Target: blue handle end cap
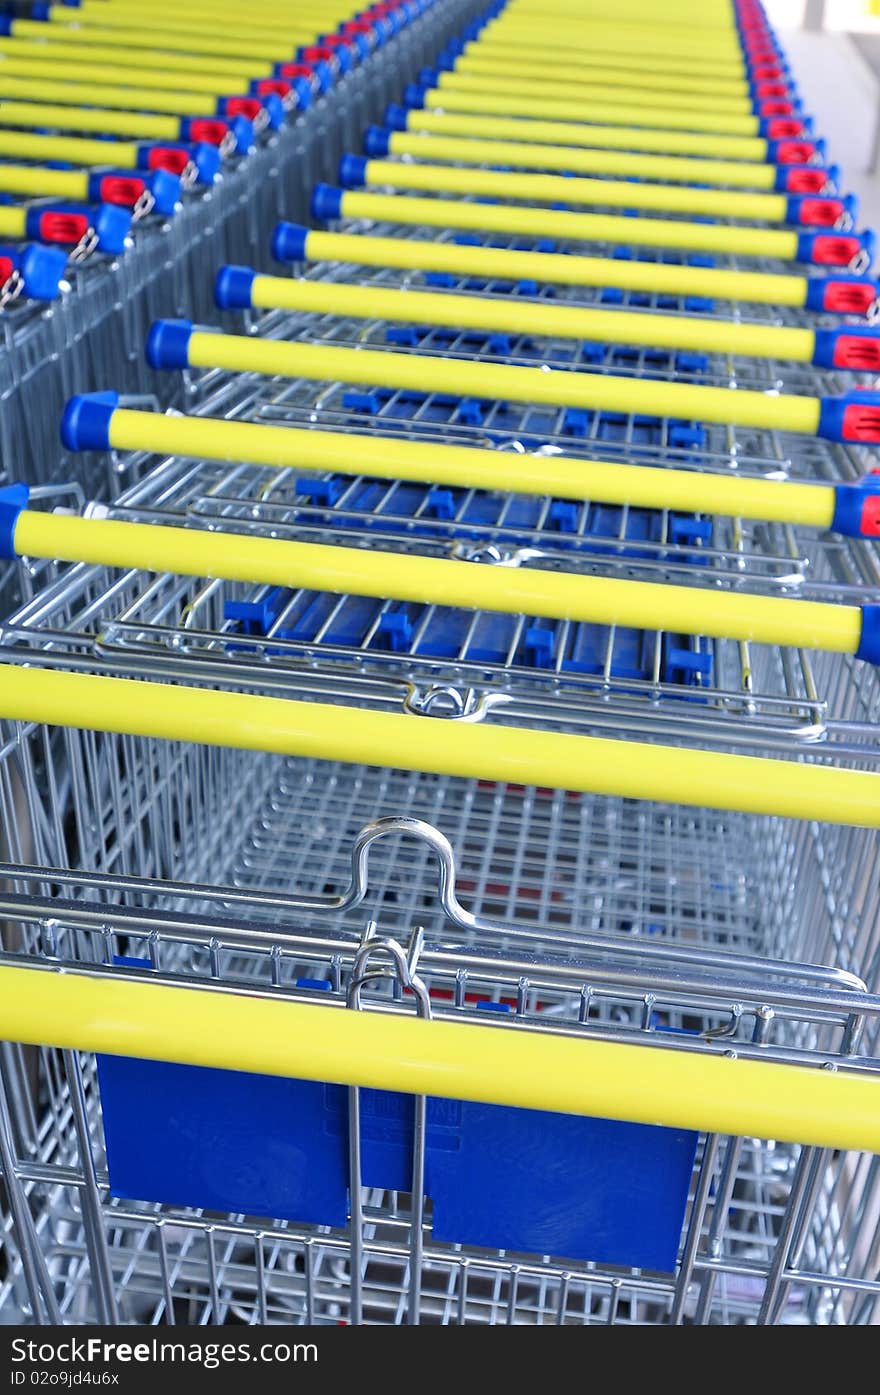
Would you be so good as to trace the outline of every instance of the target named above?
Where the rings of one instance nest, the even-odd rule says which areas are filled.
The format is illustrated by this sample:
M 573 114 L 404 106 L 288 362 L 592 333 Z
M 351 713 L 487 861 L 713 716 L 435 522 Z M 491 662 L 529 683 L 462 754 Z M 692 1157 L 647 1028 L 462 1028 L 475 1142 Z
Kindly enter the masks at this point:
M 393 103 L 387 106 L 384 115 L 384 124 L 388 129 L 402 132 L 407 130 L 408 122 L 408 112 L 407 108 L 399 104 Z
M 214 291 L 215 303 L 220 310 L 236 310 L 252 308 L 252 288 L 257 272 L 244 266 L 226 265 L 220 268 L 216 277 Z
M 343 190 L 325 183 L 319 183 L 314 188 L 311 200 L 311 213 L 315 220 L 321 222 L 332 222 L 340 218 L 342 212 Z
M 862 607 L 862 626 L 860 643 L 856 653 L 857 658 L 873 664 L 880 664 L 880 605 L 870 604 Z
M 109 429 L 112 417 L 119 404 L 119 394 L 114 391 L 106 391 L 74 395 L 66 404 L 61 420 L 61 440 L 66 450 L 74 452 L 81 451 L 105 451 L 110 449 Z
M 309 229 L 301 225 L 281 221 L 276 227 L 272 235 L 271 252 L 274 260 L 283 263 L 303 262 L 306 258 L 306 251 Z
M 146 348 L 146 357 L 148 365 L 155 370 L 179 370 L 189 367 L 188 349 L 193 329 L 192 321 L 184 319 L 172 320 L 156 320 L 149 332 Z
M 212 185 L 216 182 L 220 175 L 222 160 L 218 147 L 202 143 L 193 146 L 190 157 L 197 172 L 197 182 L 202 185 Z
M 132 226 L 132 216 L 129 210 L 115 205 L 103 204 L 95 209 L 92 218 L 92 225 L 98 238 L 98 249 L 105 254 L 117 255 L 125 251 Z
M 365 187 L 367 180 L 367 167 L 368 163 L 367 158 L 346 152 L 341 158 L 338 171 L 339 182 L 344 188 L 353 189 Z
M 0 488 L 0 559 L 13 559 L 18 556 L 14 544 L 15 530 L 20 513 L 27 507 L 29 498 L 29 487 L 22 483 L 17 483 Z
M 367 157 L 375 159 L 384 159 L 390 154 L 390 132 L 384 128 L 376 125 L 372 125 L 367 128 L 364 139 L 364 150 Z
M 32 245 L 25 248 L 17 259 L 17 267 L 23 279 L 23 293 L 27 298 L 50 301 L 58 299 L 61 292 L 61 283 L 66 272 L 68 259 L 65 251 L 48 246 Z

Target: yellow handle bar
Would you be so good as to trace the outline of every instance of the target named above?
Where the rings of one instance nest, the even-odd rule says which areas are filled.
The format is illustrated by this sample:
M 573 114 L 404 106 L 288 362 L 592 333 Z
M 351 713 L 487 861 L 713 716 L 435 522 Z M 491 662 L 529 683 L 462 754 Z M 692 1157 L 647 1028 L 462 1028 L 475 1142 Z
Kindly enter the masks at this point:
M 18 555 L 278 586 L 507 614 L 666 631 L 855 654 L 861 643 L 862 617 L 860 608 L 692 587 L 648 583 L 529 568 L 494 567 L 463 561 L 406 554 L 110 520 L 64 517 L 25 510 L 18 516 L 13 542 Z
M 484 277 L 490 280 L 531 280 L 543 284 L 614 288 L 660 295 L 666 294 L 799 307 L 805 306 L 809 282 L 805 277 L 648 262 L 577 256 L 572 254 L 533 252 L 483 246 L 461 246 L 455 243 L 308 230 L 305 242 L 305 259 L 316 262 L 324 260 L 371 266 Z
M 753 391 L 510 365 L 494 365 L 480 361 L 337 347 L 305 342 L 288 343 L 195 330 L 189 336 L 188 362 L 193 367 L 214 368 L 315 381 L 334 381 L 423 392 L 605 411 L 629 416 L 634 413 L 815 435 L 819 427 L 820 399 L 806 397 L 774 395 Z
M 35 57 L 5 56 L 6 41 L 0 39 L 0 74 L 6 82 L 12 77 L 39 80 L 45 87 L 52 83 L 52 95 L 58 94 L 61 86 L 67 87 L 73 70 L 78 84 L 94 83 L 100 86 L 106 83 L 108 75 L 106 63 L 78 61 L 78 52 L 72 55 L 66 49 L 63 56 L 56 51 Z M 156 101 L 155 93 L 167 93 L 167 100 L 178 97 L 184 80 L 175 68 L 144 68 L 140 59 L 130 68 L 120 63 L 118 55 L 113 61 L 113 81 L 142 97 L 141 106 Z M 249 80 L 236 73 L 225 76 L 186 72 L 187 104 L 196 93 L 199 98 L 234 95 L 243 90 Z M 195 110 L 189 104 L 184 110 L 189 114 Z
M 680 220 L 573 212 L 514 204 L 470 202 L 463 198 L 419 198 L 381 194 L 353 190 L 342 193 L 340 216 L 394 222 L 405 225 L 429 226 L 577 241 L 710 252 L 793 261 L 797 258 L 799 238 L 796 231 L 691 223 Z M 419 180 L 434 185 L 458 183 L 472 187 L 471 171 L 460 172 L 437 167 L 438 176 L 413 175 L 410 188 Z M 392 165 L 398 183 L 408 182 L 409 172 L 429 167 Z M 445 181 L 447 172 L 457 178 Z
M 638 79 L 634 77 L 628 86 L 603 83 L 588 76 L 567 77 L 565 68 L 546 77 L 538 76 L 524 77 L 482 72 L 472 73 L 456 65 L 454 70 L 443 70 L 438 73 L 435 86 L 441 90 L 482 91 L 508 96 L 515 100 L 520 97 L 606 104 L 609 108 L 619 105 L 632 109 L 643 99 L 648 110 L 659 114 L 668 110 L 673 119 L 680 113 L 693 113 L 695 124 L 700 117 L 726 116 L 753 116 L 752 100 L 749 96 L 691 93 L 645 92 L 639 88 Z
M 833 766 L 498 725 L 463 723 L 263 696 L 0 664 L 0 717 L 25 722 L 263 752 L 522 785 L 873 828 L 880 828 L 880 777 L 870 772 Z
M 38 197 L 51 195 L 80 200 L 88 197 L 89 176 L 81 171 L 57 170 L 40 166 L 0 164 L 0 190 L 5 193 L 33 197 Z
M 138 137 L 144 139 L 179 140 L 181 127 L 180 118 L 67 106 L 8 101 L 0 101 L 0 123 L 9 126 L 39 130 L 46 127 L 55 127 L 61 130 L 105 132 L 115 135 Z
M 89 975 L 87 970 L 0 966 L 4 1039 L 14 1042 L 501 1105 L 849 1150 L 880 1151 L 880 1078 L 870 1074 L 743 1059 L 725 1051 L 697 1052 L 454 1021 L 425 1021 L 409 1015 L 348 1011 L 276 998 Z
M 337 473 L 419 482 L 664 509 L 679 509 L 791 523 L 823 529 L 831 527 L 835 508 L 834 486 L 759 479 L 585 459 L 562 455 L 517 454 L 513 470 L 509 454 L 484 448 L 405 440 L 373 434 L 353 438 L 345 433 L 272 426 L 246 422 L 162 414 L 116 407 L 108 422 L 109 448 L 255 464 L 273 468 L 332 471 Z
M 433 165 L 403 164 L 400 174 L 395 163 L 370 159 L 365 175 L 369 184 L 452 192 L 487 193 L 537 202 L 554 202 L 656 211 L 785 224 L 789 202 L 785 194 L 742 192 L 725 189 L 680 188 L 663 184 L 632 184 L 632 177 L 667 180 L 671 166 L 674 178 L 686 181 L 696 177 L 692 168 L 699 160 L 679 161 L 647 156 L 573 150 L 537 145 L 394 132 L 389 135 L 389 154 L 431 162 L 570 170 L 575 174 L 586 172 L 627 177 L 608 179 L 594 179 L 538 174 L 510 174 L 493 170 L 448 171 Z M 719 170 L 723 182 L 725 166 Z M 767 167 L 745 166 L 753 170 Z
M 628 87 L 638 85 L 644 93 L 705 93 L 712 97 L 719 93 L 747 97 L 751 89 L 743 77 L 718 78 L 686 71 L 680 73 L 660 71 L 638 63 L 616 65 L 603 57 L 577 55 L 566 62 L 566 79 L 593 80 L 612 85 Z M 455 71 L 531 79 L 539 69 L 534 59 L 507 58 L 480 50 L 479 46 L 469 45 L 455 61 Z
M 201 57 L 188 53 L 164 52 L 158 44 L 153 50 L 129 49 L 111 41 L 86 45 L 67 29 L 49 29 L 44 23 L 30 22 L 32 29 L 41 31 L 32 37 L 22 36 L 21 21 L 13 20 L 11 36 L 0 36 L 0 53 L 9 56 L 30 56 L 78 68 L 79 62 L 95 65 L 113 64 L 113 70 L 133 68 L 138 71 L 144 62 L 169 71 L 186 73 L 185 83 L 190 86 L 193 75 L 198 74 L 225 83 L 248 83 L 252 78 L 271 76 L 274 66 L 272 62 L 249 59 L 237 63 L 232 57 Z M 105 67 L 100 75 L 105 80 L 107 73 Z
M 27 159 L 44 162 L 57 161 L 87 166 L 104 166 L 112 164 L 126 168 L 137 168 L 138 146 L 128 142 L 92 140 L 83 138 L 60 136 L 46 136 L 35 133 L 0 130 L 0 158 Z
M 450 160 L 468 164 L 497 164 L 512 168 L 564 171 L 571 174 L 738 187 L 748 189 L 774 190 L 775 168 L 758 162 L 730 161 L 567 146 L 562 135 L 558 145 L 530 139 L 532 132 L 525 128 L 543 124 L 485 119 L 484 125 L 501 129 L 500 138 L 492 138 L 492 131 L 474 131 L 472 119 L 465 119 L 458 133 L 448 124 L 456 119 L 445 114 L 410 112 L 407 132 L 394 132 L 389 135 L 389 152 L 394 155 L 413 155 L 430 159 Z M 785 199 L 780 199 L 769 216 L 771 221 L 785 217 Z
M 343 282 L 285 278 L 255 274 L 250 289 L 251 306 L 419 325 L 435 325 L 521 335 L 580 340 L 804 362 L 812 361 L 816 343 L 814 330 L 663 313 L 597 309 L 512 298 L 353 285 Z
M 655 108 L 634 104 L 569 101 L 558 99 L 522 96 L 518 97 L 483 91 L 456 90 L 449 86 L 435 87 L 425 90 L 424 105 L 429 108 L 488 114 L 511 115 L 597 124 L 619 124 L 753 137 L 760 135 L 759 119 L 753 116 L 692 115 L 678 114 L 673 107 Z
M 445 110 L 425 110 L 420 108 L 408 110 L 407 130 L 471 137 L 480 137 L 594 149 L 608 149 L 705 157 L 750 163 L 757 165 L 766 160 L 769 146 L 764 139 L 702 134 L 641 127 L 573 123 L 556 119 L 548 121 L 528 119 L 514 113 L 495 116 Z M 764 177 L 759 170 L 755 170 L 755 181 Z
M 276 42 L 249 40 L 243 35 L 239 37 L 221 37 L 214 34 L 194 35 L 188 31 L 184 33 L 163 31 L 159 28 L 123 28 L 82 24 L 79 28 L 69 17 L 66 24 L 53 25 L 52 35 L 62 36 L 71 47 L 86 49 L 93 44 L 108 46 L 118 44 L 121 49 L 139 49 L 191 53 L 195 59 L 253 59 L 271 62 L 293 57 L 297 41 L 292 37 L 284 50 Z M 38 39 L 47 32 L 45 22 L 13 19 L 10 27 L 12 35 Z
M 565 62 L 599 61 L 626 69 L 669 74 L 692 73 L 697 65 L 689 54 L 630 49 L 617 40 L 607 38 L 586 43 L 581 39 L 572 38 L 566 42 Z M 544 65 L 560 61 L 559 49 L 543 35 L 523 36 L 487 28 L 478 39 L 467 45 L 467 51 Z M 745 79 L 746 69 L 742 57 L 732 56 L 725 60 L 714 58 L 709 68 L 722 79 Z
M 26 78 L 8 74 L 6 62 L 0 62 L 0 97 L 50 103 L 55 111 L 58 104 L 112 109 L 117 108 L 125 112 L 147 112 L 170 113 L 187 116 L 215 115 L 218 101 L 210 94 L 176 90 L 167 92 L 135 87 L 115 86 L 87 82 Z

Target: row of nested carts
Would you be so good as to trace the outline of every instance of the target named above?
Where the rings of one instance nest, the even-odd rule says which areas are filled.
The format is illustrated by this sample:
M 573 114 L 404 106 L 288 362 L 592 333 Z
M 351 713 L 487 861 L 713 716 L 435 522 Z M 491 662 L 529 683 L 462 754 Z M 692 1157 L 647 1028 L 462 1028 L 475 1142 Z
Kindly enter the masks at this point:
M 757 0 L 385 0 L 359 12 L 345 0 L 91 0 L 45 4 L 4 4 L 0 28 L 0 1322 L 45 1324 L 872 1324 L 880 1320 L 879 688 L 880 350 L 872 232 L 862 229 Z

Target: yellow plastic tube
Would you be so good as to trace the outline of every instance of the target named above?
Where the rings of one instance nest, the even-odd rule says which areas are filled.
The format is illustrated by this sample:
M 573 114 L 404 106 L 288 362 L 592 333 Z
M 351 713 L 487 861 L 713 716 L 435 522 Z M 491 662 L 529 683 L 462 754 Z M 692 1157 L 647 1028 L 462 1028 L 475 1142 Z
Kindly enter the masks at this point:
M 596 61 L 617 66 L 628 70 L 672 74 L 690 74 L 698 66 L 690 55 L 659 52 L 627 50 L 619 41 L 606 40 L 587 43 L 571 40 L 566 43 L 566 62 Z M 466 46 L 466 51 L 544 65 L 559 61 L 559 51 L 545 36 L 526 39 L 485 29 L 480 37 Z M 744 80 L 747 74 L 743 58 L 732 57 L 723 61 L 715 59 L 710 68 L 722 78 Z
M 574 212 L 514 204 L 492 204 L 453 198 L 417 198 L 348 190 L 341 196 L 341 218 L 363 218 L 420 227 L 428 226 L 579 241 L 709 252 L 792 261 L 797 259 L 798 236 L 795 231 L 716 225 L 669 220 Z M 424 167 L 398 165 L 393 167 L 402 171 Z
M 880 1076 L 743 1059 L 720 1049 L 710 1054 L 454 1021 L 422 1021 L 413 1015 L 357 1012 L 272 998 L 89 975 L 82 969 L 0 966 L 3 1037 L 13 1042 L 477 1102 L 849 1150 L 880 1151 Z
M 0 718 L 64 727 L 350 763 L 523 785 L 880 829 L 880 777 L 870 772 L 808 762 L 739 755 L 634 741 L 589 737 L 496 724 L 419 719 L 406 715 L 249 694 L 0 664 Z
M 499 34 L 528 42 L 533 38 L 546 43 L 549 35 L 560 56 L 564 56 L 570 42 L 584 47 L 613 44 L 623 52 L 629 51 L 691 56 L 698 61 L 710 62 L 716 58 L 721 62 L 736 61 L 742 52 L 737 39 L 732 33 L 718 33 L 671 26 L 662 19 L 611 21 L 580 15 L 564 16 L 555 14 L 549 26 L 547 14 L 528 14 L 512 10 L 488 23 L 483 33 L 487 36 Z
M 250 286 L 251 306 L 421 325 L 426 324 L 550 338 L 562 338 L 805 362 L 811 362 L 816 347 L 814 330 L 654 312 L 604 310 L 513 298 L 354 285 L 329 281 L 285 278 L 256 274 Z
M 411 481 L 644 507 L 730 515 L 828 529 L 834 520 L 835 496 L 833 485 L 743 478 L 558 455 L 509 454 L 484 448 L 405 440 L 375 434 L 353 437 L 345 433 L 302 429 L 117 408 L 109 419 L 110 448 L 263 465 L 271 468 L 331 471 L 347 475 Z
M 528 280 L 548 284 L 588 287 L 609 287 L 660 295 L 666 294 L 799 307 L 805 306 L 809 282 L 803 277 L 649 262 L 576 256 L 572 254 L 533 252 L 483 246 L 461 246 L 455 243 L 308 230 L 305 245 L 305 259 L 313 262 L 326 261 L 483 277 L 492 280 Z
M 117 42 L 89 44 L 87 50 L 82 41 L 68 37 L 69 30 L 49 28 L 44 23 L 34 23 L 43 37 L 21 37 L 17 26 L 21 21 L 13 21 L 14 35 L 0 37 L 0 53 L 6 57 L 35 57 L 47 62 L 62 63 L 78 70 L 81 63 L 100 66 L 99 78 L 106 81 L 107 73 L 106 63 L 112 65 L 111 71 L 133 68 L 139 72 L 142 63 L 148 63 L 154 68 L 162 68 L 170 73 L 183 72 L 186 76 L 180 82 L 191 89 L 195 75 L 217 79 L 225 84 L 247 84 L 252 78 L 271 76 L 275 66 L 270 62 L 249 59 L 237 62 L 232 58 L 206 58 L 186 53 L 165 52 L 158 47 L 152 50 L 125 48 Z
M 20 99 L 24 102 L 44 102 L 53 104 L 50 110 L 57 110 L 57 105 L 113 109 L 117 108 L 124 112 L 147 112 L 170 113 L 182 116 L 214 116 L 217 110 L 217 99 L 210 94 L 176 90 L 167 92 L 144 88 L 106 85 L 88 82 L 35 79 L 9 75 L 5 63 L 0 62 L 0 98 Z M 0 114 L 5 113 L 5 103 L 0 103 Z
M 98 109 L 2 100 L 0 104 L 0 125 L 40 130 L 47 127 L 86 132 L 105 132 L 109 134 L 159 140 L 175 140 L 180 138 L 181 120 L 176 117 L 112 111 Z M 108 162 L 106 156 L 101 163 Z
M 44 162 L 57 161 L 87 166 L 99 166 L 114 165 L 126 168 L 137 168 L 138 146 L 128 142 L 92 140 L 77 137 L 57 136 L 45 136 L 37 133 L 0 130 L 0 157 Z
M 286 343 L 196 330 L 189 335 L 189 365 L 317 381 L 323 380 L 407 390 L 613 412 L 626 416 L 636 413 L 815 435 L 819 427 L 820 399 L 678 383 L 509 365 L 494 365 L 479 361 L 326 346 L 307 342 Z
M 142 94 L 144 107 L 155 100 L 155 92 L 178 95 L 185 84 L 188 100 L 196 93 L 202 102 L 207 97 L 234 95 L 245 90 L 250 79 L 234 73 L 226 77 L 187 72 L 185 80 L 177 69 L 144 68 L 139 61 L 130 68 L 118 62 L 118 57 L 114 60 L 112 75 L 115 84 L 123 85 L 126 91 L 138 89 Z M 78 84 L 106 84 L 109 70 L 104 62 L 80 62 L 77 55 L 60 56 L 53 47 L 51 56 L 29 57 L 5 56 L 0 38 L 0 76 L 5 82 L 12 78 L 37 80 L 47 88 L 52 84 L 52 90 L 44 95 L 50 100 L 60 92 L 60 86 L 67 86 L 70 78 L 75 77 Z
M 497 613 L 704 635 L 709 637 L 855 654 L 861 642 L 862 617 L 860 608 L 695 587 L 674 586 L 529 568 L 493 567 L 449 559 L 120 521 L 64 517 L 25 510 L 19 515 L 13 538 L 17 555 L 235 581 Z
M 753 116 L 753 105 L 750 97 L 719 94 L 710 97 L 705 93 L 640 92 L 637 77 L 628 85 L 602 83 L 589 77 L 568 77 L 565 68 L 547 78 L 536 76 L 529 78 L 463 70 L 457 66 L 453 71 L 444 70 L 438 73 L 435 85 L 441 90 L 482 91 L 509 96 L 516 102 L 520 97 L 607 104 L 609 109 L 619 104 L 631 108 L 644 100 L 651 111 L 661 112 L 668 108 L 674 117 L 679 113 L 693 113 L 695 118 L 714 115 Z
M 231 34 L 247 32 L 276 40 L 306 32 L 311 36 L 335 28 L 338 23 L 353 16 L 353 7 L 328 6 L 318 10 L 289 9 L 285 14 L 280 7 L 211 7 L 187 4 L 184 8 L 180 5 L 136 5 L 108 4 L 106 0 L 94 4 L 87 1 L 77 7 L 77 20 L 103 27 L 159 28 L 163 31 L 200 33 L 206 29 Z M 52 20 L 63 25 L 71 22 L 69 7 L 57 6 L 52 9 Z
M 665 72 L 638 65 L 616 65 L 600 56 L 579 56 L 566 62 L 565 73 L 567 80 L 597 81 L 617 86 L 639 85 L 644 92 L 705 93 L 712 99 L 718 93 L 749 97 L 750 89 L 745 77 L 716 78 L 713 74 L 702 74 L 693 71 Z M 469 44 L 455 62 L 455 71 L 530 79 L 541 69 L 534 59 L 510 58 L 481 52 L 478 45 Z
M 26 225 L 27 209 L 23 207 L 7 206 L 0 206 L 0 236 L 7 238 L 19 239 L 26 236 Z
M 469 165 L 502 165 L 512 169 L 561 170 L 580 175 L 609 176 L 627 181 L 634 179 L 713 185 L 737 184 L 754 190 L 760 176 L 767 175 L 766 185 L 772 188 L 773 170 L 771 166 L 598 150 L 573 149 L 559 146 L 394 131 L 388 135 L 390 154 L 434 162 L 451 162 Z M 646 206 L 677 212 L 700 213 L 713 207 L 719 216 L 784 223 L 787 216 L 787 197 L 773 193 L 731 193 L 726 189 L 693 190 L 661 189 Z M 641 206 L 632 200 L 640 191 L 628 183 L 610 187 L 607 180 L 565 180 L 567 187 L 573 183 L 578 188 L 570 202 L 593 202 L 631 207 Z M 588 185 L 595 186 L 592 197 Z M 3 79 L 0 71 L 0 93 Z
M 89 176 L 81 171 L 57 170 L 40 166 L 0 164 L 0 191 L 29 197 L 54 196 L 79 200 L 88 198 Z
M 715 158 L 737 162 L 749 162 L 754 174 L 754 188 L 760 180 L 772 188 L 776 168 L 763 164 L 768 154 L 768 143 L 762 139 L 703 135 L 667 130 L 532 120 L 515 115 L 489 116 L 418 108 L 407 112 L 407 130 L 415 132 L 566 146 L 706 157 L 705 164 Z
M 759 119 L 753 116 L 727 116 L 709 113 L 702 115 L 679 113 L 672 107 L 659 108 L 636 104 L 572 101 L 546 97 L 512 96 L 484 91 L 458 90 L 448 86 L 428 88 L 424 94 L 424 105 L 429 108 L 486 114 L 519 115 L 524 117 L 598 124 L 618 124 L 753 137 L 760 135 Z
M 244 37 L 226 37 L 205 33 L 196 38 L 191 34 L 179 34 L 148 28 L 127 28 L 123 30 L 110 26 L 84 25 L 78 28 L 75 21 L 68 20 L 67 24 L 53 26 L 52 34 L 63 35 L 69 46 L 84 49 L 93 44 L 110 46 L 118 42 L 121 48 L 192 53 L 194 58 L 254 59 L 271 62 L 293 57 L 297 41 L 292 37 L 284 49 L 274 42 L 248 40 Z M 40 21 L 16 19 L 11 20 L 11 35 L 37 39 L 46 34 L 46 24 Z

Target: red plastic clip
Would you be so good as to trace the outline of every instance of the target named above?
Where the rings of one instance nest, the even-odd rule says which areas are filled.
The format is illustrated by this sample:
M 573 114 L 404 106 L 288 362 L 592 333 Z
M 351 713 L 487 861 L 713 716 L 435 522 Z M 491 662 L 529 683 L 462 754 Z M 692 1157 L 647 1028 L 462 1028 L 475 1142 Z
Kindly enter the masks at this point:
M 820 235 L 816 236 L 813 242 L 811 259 L 814 263 L 822 265 L 848 266 L 862 249 L 860 240 L 856 237 L 841 235 Z
M 87 232 L 89 225 L 88 217 L 83 214 L 48 211 L 41 216 L 39 224 L 39 235 L 42 240 L 52 243 L 77 244 Z
M 853 404 L 846 407 L 843 413 L 841 438 L 845 441 L 864 442 L 869 443 L 876 442 L 880 436 L 880 408 L 869 405 Z
M 817 150 L 815 143 L 807 140 L 792 141 L 783 139 L 778 145 L 775 152 L 776 160 L 779 165 L 798 164 L 809 164 L 816 154 Z
M 189 138 L 196 143 L 203 143 L 218 146 L 222 144 L 229 130 L 228 124 L 221 120 L 196 118 L 189 124 Z
M 862 536 L 871 537 L 880 537 L 880 496 L 875 495 L 867 497 L 863 504 L 860 523 L 860 529 Z
M 759 101 L 766 101 L 774 99 L 786 99 L 790 97 L 790 92 L 788 86 L 784 81 L 774 80 L 756 81 L 755 90 L 755 98 Z
M 99 185 L 99 198 L 101 202 L 129 208 L 133 207 L 142 196 L 146 187 L 145 182 L 140 178 L 133 176 L 107 175 L 102 178 Z
M 163 169 L 178 175 L 182 175 L 189 163 L 189 156 L 185 150 L 173 147 L 155 146 L 148 152 L 148 168 L 153 169 Z
M 262 109 L 262 104 L 256 97 L 248 96 L 232 96 L 225 99 L 225 110 L 229 117 L 242 116 L 250 120 L 254 120 Z
M 821 194 L 826 185 L 828 178 L 827 171 L 820 167 L 812 166 L 791 168 L 786 174 L 785 185 L 786 191 L 795 194 Z
M 758 102 L 756 109 L 758 115 L 762 117 L 785 116 L 793 116 L 796 109 L 792 101 L 780 98 L 774 98 Z
M 806 198 L 801 201 L 799 209 L 799 219 L 802 225 L 809 226 L 815 226 L 834 227 L 847 210 L 841 200 L 834 198 L 828 198 L 816 199 Z
M 866 315 L 871 308 L 877 296 L 877 289 L 875 283 L 870 281 L 845 280 L 839 281 L 830 278 L 825 284 L 824 309 L 834 313 L 850 315 Z
M 799 118 L 779 117 L 770 119 L 767 123 L 767 137 L 772 140 L 780 140 L 795 139 L 803 133 L 803 123 Z
M 256 92 L 261 96 L 273 94 L 283 98 L 287 97 L 292 89 L 292 83 L 282 78 L 268 78 L 259 80 L 256 84 Z M 301 71 L 293 75 L 311 78 L 311 69 L 305 65 L 284 65 L 297 68 Z
M 880 341 L 874 338 L 867 338 L 847 333 L 840 336 L 835 344 L 832 362 L 835 368 L 877 373 L 880 369 Z
M 332 47 L 323 45 L 315 45 L 306 47 L 302 51 L 302 57 L 310 63 L 321 61 L 329 62 L 335 59 L 334 49 Z M 287 64 L 281 71 L 286 75 Z
M 0 257 L 0 286 L 4 286 L 10 278 L 14 270 L 14 264 L 11 258 L 4 257 Z

